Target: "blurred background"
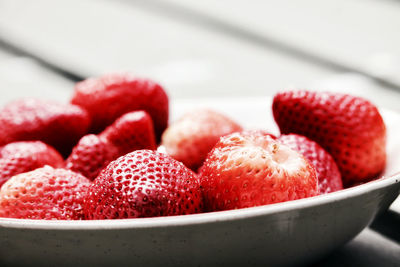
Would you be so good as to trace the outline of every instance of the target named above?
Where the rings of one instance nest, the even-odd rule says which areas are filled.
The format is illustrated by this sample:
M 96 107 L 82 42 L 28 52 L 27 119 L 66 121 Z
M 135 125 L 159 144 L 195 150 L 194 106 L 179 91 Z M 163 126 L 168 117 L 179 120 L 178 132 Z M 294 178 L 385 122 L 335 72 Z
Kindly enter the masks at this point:
M 62 1 L 40 0 L 33 1 L 13 0 L 0 0 L 0 105 L 17 97 L 30 96 L 55 99 L 65 102 L 70 98 L 74 83 L 90 76 L 97 76 L 108 72 L 127 71 L 156 80 L 164 86 L 172 99 L 189 99 L 193 101 L 212 98 L 273 96 L 277 91 L 289 88 L 299 88 L 345 92 L 365 97 L 380 106 L 400 111 L 400 0 L 341 0 L 329 1 L 307 0 L 300 1 L 228 0 L 211 1 L 177 0 L 77 0 Z M 379 262 L 381 266 L 398 266 L 400 254 L 398 225 L 400 216 L 400 204 L 396 204 L 382 221 L 374 223 L 373 230 L 368 229 L 338 253 L 320 265 L 331 266 L 347 264 L 365 266 Z
M 12 0 L 0 0 L 0 75 L 2 103 L 12 96 L 38 95 L 43 97 L 64 99 L 69 96 L 74 83 L 78 80 L 112 71 L 131 71 L 137 75 L 153 78 L 165 86 L 172 98 L 264 96 L 291 87 L 349 92 L 367 97 L 382 106 L 399 109 L 400 91 L 400 2 L 395 0 L 343 0 L 329 1 L 307 0 L 300 1 L 226 0 L 215 1 L 171 0 L 77 0 L 61 1 L 39 0 L 34 1 Z

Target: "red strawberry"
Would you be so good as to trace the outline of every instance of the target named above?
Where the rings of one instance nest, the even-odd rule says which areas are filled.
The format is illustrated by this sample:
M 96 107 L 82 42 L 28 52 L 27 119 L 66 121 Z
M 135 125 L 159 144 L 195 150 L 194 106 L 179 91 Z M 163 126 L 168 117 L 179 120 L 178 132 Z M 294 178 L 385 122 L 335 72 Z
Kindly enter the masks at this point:
M 83 175 L 91 180 L 95 179 L 102 169 L 106 167 L 111 161 L 115 159 L 119 156 L 118 149 L 107 140 L 105 138 L 101 138 L 93 134 L 85 135 L 74 148 L 71 154 L 66 161 L 66 168 Z
M 318 194 L 317 179 L 315 171 L 311 164 L 299 153 L 276 141 L 270 135 L 246 133 L 235 133 L 221 138 L 210 153 L 201 169 L 200 177 L 206 209 L 211 211 L 216 210 L 227 210 L 268 204 L 314 196 Z
M 144 111 L 136 111 L 127 113 L 118 119 L 103 132 L 97 136 L 92 134 L 86 136 L 82 138 L 74 149 L 69 157 L 66 161 L 66 167 L 74 171 L 82 174 L 91 180 L 95 179 L 102 169 L 107 166 L 110 162 L 118 157 L 138 149 L 156 149 L 156 144 L 151 117 Z
M 1 148 L 0 153 L 0 186 L 11 177 L 17 174 L 27 172 L 48 165 L 55 167 L 63 167 L 64 161 L 62 157 L 56 150 L 40 141 L 22 141 L 20 142 L 10 143 Z
M 25 219 L 44 219 L 48 220 L 53 219 L 73 220 L 82 218 L 82 206 L 83 198 L 88 188 L 90 181 L 84 177 L 74 172 L 62 169 L 54 169 L 49 166 L 32 171 L 16 175 L 9 179 L 0 189 L 0 217 L 18 218 Z
M 386 130 L 384 122 L 377 108 L 367 100 L 357 97 L 344 94 L 311 92 L 307 91 L 290 91 L 276 94 L 273 103 L 273 111 L 274 117 L 280 129 L 283 134 L 296 133 L 307 137 L 316 142 L 329 152 L 335 160 L 341 173 L 344 184 L 349 185 L 356 182 L 368 181 L 383 172 L 386 162 Z
M 84 211 L 86 219 L 105 219 L 128 218 L 162 216 L 187 214 L 200 212 L 202 209 L 202 204 L 201 193 L 198 179 L 195 174 L 181 163 L 166 155 L 149 150 L 138 150 L 121 157 L 109 164 L 94 181 L 90 187 L 84 203 Z
M 133 112 L 127 113 L 119 118 L 111 125 L 105 129 L 105 131 L 101 133 L 101 136 L 107 139 L 111 143 L 115 145 L 119 150 L 119 155 L 123 155 L 138 149 L 149 149 L 154 150 L 157 148 L 156 143 L 154 132 L 152 119 L 147 112 L 143 111 L 135 111 Z
M 278 141 L 292 149 L 302 154 L 314 167 L 316 171 L 318 179 L 318 184 L 319 190 L 321 194 L 329 193 L 343 189 L 342 178 L 337 165 L 331 155 L 315 142 L 303 136 L 295 134 L 291 134 L 287 135 L 283 135 L 278 138 Z
M 104 128 L 112 123 L 119 117 L 125 113 L 137 110 L 144 110 L 148 112 L 153 120 L 157 138 L 159 138 L 166 127 L 168 122 L 168 97 L 163 88 L 150 80 L 137 78 L 129 74 L 123 73 L 118 74 L 111 74 L 96 78 L 91 78 L 79 83 L 75 86 L 75 92 L 73 97 L 71 103 L 79 105 L 86 109 L 89 113 L 92 119 L 91 131 L 97 133 L 103 130 Z
M 77 106 L 36 99 L 23 99 L 7 104 L 0 112 L 0 145 L 4 145 L 10 142 L 32 140 L 40 140 L 52 146 L 62 153 L 64 156 L 69 154 L 72 148 L 80 138 L 87 132 L 89 124 L 89 118 L 87 112 Z
M 218 141 L 220 137 L 237 131 L 241 131 L 242 127 L 232 120 L 225 116 L 217 112 L 210 110 L 196 110 L 186 114 L 181 118 L 167 128 L 162 137 L 162 144 L 165 148 L 165 151 L 175 159 L 184 163 L 185 165 L 193 170 L 197 170 L 202 164 L 208 153 Z

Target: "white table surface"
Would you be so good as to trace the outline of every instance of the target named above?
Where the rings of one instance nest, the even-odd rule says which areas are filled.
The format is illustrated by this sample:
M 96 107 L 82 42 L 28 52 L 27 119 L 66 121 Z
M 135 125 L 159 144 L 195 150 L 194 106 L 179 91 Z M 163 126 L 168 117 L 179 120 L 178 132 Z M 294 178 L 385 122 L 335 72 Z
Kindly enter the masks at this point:
M 348 92 L 368 98 L 378 105 L 400 111 L 400 88 L 400 2 L 371 0 L 331 1 L 320 1 L 310 0 L 300 3 L 295 1 L 242 1 L 192 1 L 170 0 L 105 1 L 85 0 L 58 1 L 42 0 L 36 1 L 0 0 L 0 106 L 14 98 L 28 96 L 42 97 L 64 101 L 70 97 L 74 81 L 20 53 L 19 49 L 42 61 L 79 77 L 85 77 L 118 70 L 131 71 L 141 76 L 151 77 L 166 86 L 172 99 L 214 97 L 267 96 L 285 88 L 292 87 Z M 400 240 L 391 239 L 369 228 L 316 266 L 400 266 Z M 400 214 L 399 200 L 391 209 L 394 214 Z M 281 44 L 290 50 L 280 48 L 275 44 Z M 18 49 L 11 49 L 3 44 L 11 45 Z

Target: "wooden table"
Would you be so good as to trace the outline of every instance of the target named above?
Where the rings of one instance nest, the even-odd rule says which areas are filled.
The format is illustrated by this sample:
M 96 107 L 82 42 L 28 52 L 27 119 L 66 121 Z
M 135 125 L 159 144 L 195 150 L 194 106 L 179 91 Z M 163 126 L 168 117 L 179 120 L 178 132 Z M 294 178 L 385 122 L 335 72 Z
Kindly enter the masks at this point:
M 378 105 L 400 111 L 400 2 L 391 0 L 282 1 L 240 0 L 232 1 L 135 0 L 105 1 L 85 0 L 56 1 L 44 0 L 31 1 L 13 0 L 0 0 L 0 105 L 21 96 L 35 96 L 64 101 L 70 97 L 74 83 L 86 77 L 113 71 L 131 71 L 139 75 L 153 78 L 166 86 L 172 99 L 189 98 L 257 96 L 272 95 L 282 89 L 291 87 L 348 92 L 370 99 Z M 400 205 L 399 200 L 380 219 L 353 240 L 315 266 L 400 266 Z

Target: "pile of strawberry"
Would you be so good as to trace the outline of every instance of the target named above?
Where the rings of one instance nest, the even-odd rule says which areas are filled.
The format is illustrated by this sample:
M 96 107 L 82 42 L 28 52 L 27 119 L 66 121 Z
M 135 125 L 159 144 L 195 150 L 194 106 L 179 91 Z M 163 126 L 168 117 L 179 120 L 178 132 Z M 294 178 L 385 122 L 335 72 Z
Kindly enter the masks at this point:
M 290 91 L 277 94 L 273 101 L 273 114 L 281 132 L 281 136 L 275 136 L 264 130 L 247 130 L 228 117 L 212 110 L 194 110 L 168 126 L 169 98 L 161 86 L 149 80 L 136 78 L 128 74 L 112 74 L 78 83 L 70 103 L 66 104 L 34 99 L 23 99 L 7 104 L 0 112 L 0 217 L 35 219 L 114 219 L 179 215 L 256 206 L 304 198 L 332 192 L 376 178 L 384 170 L 386 158 L 385 145 L 386 131 L 383 119 L 374 105 L 361 98 L 343 94 Z

